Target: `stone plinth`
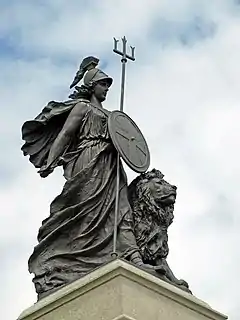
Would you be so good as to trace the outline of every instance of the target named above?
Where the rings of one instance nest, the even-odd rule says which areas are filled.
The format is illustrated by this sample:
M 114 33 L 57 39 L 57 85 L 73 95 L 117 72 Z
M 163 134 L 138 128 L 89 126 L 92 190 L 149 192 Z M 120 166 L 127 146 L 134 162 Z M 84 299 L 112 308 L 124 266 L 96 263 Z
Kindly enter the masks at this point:
M 114 260 L 53 294 L 43 299 L 23 312 L 17 320 L 33 320 L 37 319 L 42 320 L 205 320 L 209 319 L 214 320 L 220 320 L 227 319 L 227 317 L 212 309 L 209 305 L 193 296 L 133 266 L 121 260 Z

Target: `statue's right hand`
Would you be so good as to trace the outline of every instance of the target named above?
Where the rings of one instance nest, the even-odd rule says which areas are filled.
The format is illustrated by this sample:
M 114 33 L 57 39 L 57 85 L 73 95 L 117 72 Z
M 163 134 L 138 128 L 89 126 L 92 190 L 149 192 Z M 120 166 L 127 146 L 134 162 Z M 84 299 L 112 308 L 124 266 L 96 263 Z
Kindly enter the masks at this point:
M 42 178 L 45 178 L 46 177 L 53 172 L 54 169 L 45 165 L 46 166 L 42 166 L 40 170 L 38 172 Z

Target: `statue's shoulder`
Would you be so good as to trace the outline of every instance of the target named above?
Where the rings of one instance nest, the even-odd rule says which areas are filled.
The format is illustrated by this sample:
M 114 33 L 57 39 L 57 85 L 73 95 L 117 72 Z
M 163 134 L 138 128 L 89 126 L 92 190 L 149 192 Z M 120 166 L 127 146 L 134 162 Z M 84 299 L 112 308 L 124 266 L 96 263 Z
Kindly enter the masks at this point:
M 85 108 L 90 108 L 92 106 L 89 100 L 85 99 L 75 99 L 77 100 L 73 100 L 75 101 L 75 105 L 81 106 Z
M 89 100 L 81 98 L 80 99 L 76 99 L 68 101 L 65 102 L 68 103 L 74 102 L 75 104 L 90 105 L 91 104 Z

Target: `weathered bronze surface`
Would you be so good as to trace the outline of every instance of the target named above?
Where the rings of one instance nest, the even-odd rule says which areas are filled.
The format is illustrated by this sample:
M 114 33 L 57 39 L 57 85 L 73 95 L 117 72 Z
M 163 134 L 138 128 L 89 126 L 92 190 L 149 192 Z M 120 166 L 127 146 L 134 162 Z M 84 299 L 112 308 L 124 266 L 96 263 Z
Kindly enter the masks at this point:
M 169 252 L 168 241 L 168 228 L 173 221 L 174 216 L 173 214 L 177 187 L 168 183 L 164 178 L 164 175 L 159 170 L 153 169 L 154 170 L 144 173 L 133 180 L 128 189 L 129 199 L 132 210 L 134 229 L 134 233 L 144 265 L 148 264 L 154 266 L 162 267 L 163 273 L 162 279 L 175 285 L 188 292 L 190 292 L 186 281 L 177 279 L 170 268 L 166 260 Z
M 171 194 L 163 195 L 162 199 L 157 199 L 157 194 L 165 193 L 167 183 L 163 183 L 161 175 L 157 178 L 160 182 L 156 182 L 157 171 L 140 175 L 128 188 L 126 175 L 115 146 L 123 157 L 130 159 L 128 164 L 139 173 L 147 170 L 149 163 L 149 154 L 147 145 L 139 130 L 135 125 L 127 127 L 129 148 L 138 155 L 133 156 L 125 150 L 119 150 L 121 143 L 118 139 L 112 141 L 113 136 L 125 129 L 126 119 L 131 122 L 128 117 L 122 118 L 116 131 L 112 126 L 118 119 L 119 113 L 111 113 L 102 106 L 113 80 L 101 70 L 97 68 L 98 58 L 88 57 L 83 60 L 71 87 L 75 86 L 75 91 L 70 96 L 70 100 L 63 102 L 51 101 L 34 120 L 25 122 L 22 128 L 22 136 L 25 142 L 22 148 L 24 155 L 29 155 L 29 159 L 38 170 L 41 177 L 47 177 L 58 166 L 62 166 L 66 182 L 60 195 L 55 198 L 50 206 L 50 215 L 43 221 L 38 234 L 38 242 L 29 260 L 29 271 L 34 274 L 33 280 L 39 299 L 75 280 L 112 259 L 114 230 L 117 230 L 116 249 L 119 257 L 124 258 L 159 277 L 188 291 L 188 285 L 183 281 L 175 278 L 166 262 L 168 250 L 167 241 L 167 228 L 172 220 L 173 204 L 175 200 L 176 190 L 172 188 Z M 116 194 L 118 197 L 118 216 L 115 215 Z M 147 202 L 144 190 L 148 190 L 152 195 Z M 75 85 L 84 77 L 82 86 Z M 133 151 L 131 135 L 135 138 Z

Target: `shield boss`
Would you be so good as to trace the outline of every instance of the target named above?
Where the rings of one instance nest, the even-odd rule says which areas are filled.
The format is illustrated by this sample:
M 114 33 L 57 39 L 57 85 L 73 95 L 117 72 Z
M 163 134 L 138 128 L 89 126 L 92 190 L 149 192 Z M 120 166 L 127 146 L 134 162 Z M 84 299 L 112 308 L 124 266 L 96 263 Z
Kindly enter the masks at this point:
M 138 173 L 142 173 L 146 171 L 149 167 L 150 161 L 150 155 L 148 147 L 145 139 L 140 130 L 133 120 L 127 115 L 123 112 L 119 111 L 114 111 L 109 115 L 108 122 L 108 128 L 110 136 L 115 147 L 127 165 L 133 170 Z

